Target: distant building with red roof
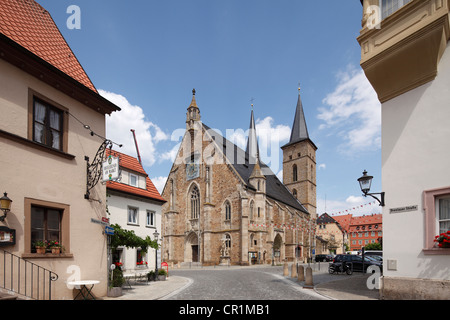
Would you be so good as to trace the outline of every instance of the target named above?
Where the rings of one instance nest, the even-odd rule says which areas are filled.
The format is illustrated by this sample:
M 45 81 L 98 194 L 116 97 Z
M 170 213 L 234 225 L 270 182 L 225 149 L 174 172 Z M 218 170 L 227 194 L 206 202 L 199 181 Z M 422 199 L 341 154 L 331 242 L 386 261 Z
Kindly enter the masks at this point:
M 123 153 L 113 150 L 107 149 L 106 156 L 119 157 L 120 176 L 118 181 L 107 181 L 107 201 L 111 224 L 119 224 L 121 228 L 134 231 L 136 235 L 144 239 L 148 236 L 153 239 L 155 231 L 161 234 L 161 210 L 162 206 L 166 201 L 162 198 L 138 159 Z M 121 262 L 125 273 L 134 273 L 137 271 L 150 270 L 155 268 L 155 254 L 154 249 L 149 249 L 146 254 L 142 253 L 140 248 L 118 248 L 113 254 L 113 262 Z M 162 257 L 159 253 L 157 257 Z
M 374 214 L 370 215 L 357 216 L 352 217 L 349 227 L 349 243 L 351 251 L 356 251 L 361 250 L 361 248 L 371 243 L 381 242 L 382 236 L 382 214 Z
M 350 214 L 332 217 L 326 213 L 323 213 L 317 220 L 316 234 L 323 238 L 339 244 L 337 249 L 329 247 L 330 252 L 337 253 L 342 253 L 342 241 L 348 245 L 350 251 L 359 251 L 363 247 L 371 243 L 377 243 L 382 241 L 382 214 L 375 214 L 359 216 L 354 216 Z

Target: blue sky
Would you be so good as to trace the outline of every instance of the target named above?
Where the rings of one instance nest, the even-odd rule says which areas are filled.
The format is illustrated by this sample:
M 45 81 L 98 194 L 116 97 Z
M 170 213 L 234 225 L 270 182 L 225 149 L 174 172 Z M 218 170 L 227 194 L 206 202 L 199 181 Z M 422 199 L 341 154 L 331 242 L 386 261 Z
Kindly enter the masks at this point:
M 196 99 L 204 123 L 226 135 L 227 129 L 235 132 L 236 144 L 245 143 L 245 136 L 241 133 L 249 127 L 252 97 L 260 140 L 271 140 L 264 159 L 277 175 L 281 176 L 281 151 L 278 147 L 288 142 L 297 100 L 299 82 L 310 137 L 318 147 L 317 156 L 317 212 L 341 213 L 368 214 L 381 211 L 372 198 L 363 198 L 356 180 L 365 168 L 374 178 L 372 191 L 381 192 L 381 109 L 375 93 L 365 77 L 360 66 L 360 47 L 356 39 L 360 32 L 362 8 L 359 1 L 249 0 L 170 0 L 162 1 L 136 0 L 129 2 L 114 0 L 37 0 L 41 5 L 49 11 L 63 35 L 100 93 L 121 107 L 122 111 L 107 118 L 107 137 L 124 145 L 119 151 L 137 156 L 130 129 L 135 129 L 144 166 L 153 182 L 161 190 L 172 164 L 171 158 L 180 140 L 180 133 L 185 128 L 186 110 L 192 98 L 192 88 L 196 89 Z M 67 21 L 73 13 L 66 10 L 71 4 L 80 7 L 80 29 L 68 29 Z

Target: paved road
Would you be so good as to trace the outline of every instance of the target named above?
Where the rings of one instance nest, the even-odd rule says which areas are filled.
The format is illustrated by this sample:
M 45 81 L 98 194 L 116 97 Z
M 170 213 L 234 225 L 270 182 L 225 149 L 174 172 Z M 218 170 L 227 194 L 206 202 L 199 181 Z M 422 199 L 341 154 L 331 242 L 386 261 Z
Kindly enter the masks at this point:
M 189 278 L 192 280 L 192 284 L 181 292 L 169 297 L 168 300 L 315 300 L 324 299 L 324 297 L 318 294 L 314 290 L 306 289 L 299 285 L 298 281 L 292 281 L 282 276 L 282 267 L 245 267 L 243 268 L 222 268 L 218 269 L 204 268 L 181 270 L 173 270 L 171 274 L 178 276 Z

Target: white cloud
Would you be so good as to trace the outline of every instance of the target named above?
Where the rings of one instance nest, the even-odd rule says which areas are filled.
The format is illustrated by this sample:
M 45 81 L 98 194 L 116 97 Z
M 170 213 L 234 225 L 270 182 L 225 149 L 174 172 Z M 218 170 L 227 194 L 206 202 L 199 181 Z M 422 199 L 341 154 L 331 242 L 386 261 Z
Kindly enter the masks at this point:
M 161 194 L 164 188 L 165 184 L 167 180 L 167 176 L 161 176 L 157 177 L 151 178 L 151 180 L 155 186 L 156 188 L 159 192 Z
M 157 159 L 156 144 L 161 141 L 168 140 L 169 136 L 160 129 L 159 126 L 146 119 L 143 109 L 139 106 L 133 105 L 122 95 L 102 90 L 98 90 L 101 95 L 121 108 L 121 111 L 112 113 L 111 116 L 106 116 L 106 132 L 107 138 L 124 146 L 116 150 L 126 154 L 137 157 L 137 153 L 131 129 L 135 129 L 136 138 L 141 158 L 144 165 L 152 166 Z
M 318 127 L 323 130 L 326 129 L 330 131 L 330 135 L 334 131 L 338 137 L 344 140 L 338 147 L 341 152 L 349 154 L 353 154 L 358 151 L 380 149 L 381 145 L 381 106 L 376 93 L 362 70 L 356 70 L 350 66 L 347 71 L 343 72 L 338 75 L 338 85 L 333 92 L 327 95 L 323 102 L 326 106 L 319 109 L 319 113 L 318 118 L 325 122 Z
M 318 170 L 325 169 L 326 169 L 326 164 L 322 163 L 323 164 L 319 164 L 317 167 Z

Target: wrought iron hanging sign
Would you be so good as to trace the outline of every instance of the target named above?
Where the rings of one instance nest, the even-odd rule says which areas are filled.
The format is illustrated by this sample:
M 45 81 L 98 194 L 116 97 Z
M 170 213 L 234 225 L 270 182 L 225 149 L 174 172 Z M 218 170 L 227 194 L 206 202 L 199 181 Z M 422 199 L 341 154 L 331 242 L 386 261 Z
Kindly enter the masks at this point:
M 101 146 L 99 148 L 96 154 L 92 163 L 89 163 L 89 157 L 85 155 L 85 159 L 87 163 L 87 174 L 86 189 L 86 193 L 84 197 L 86 199 L 90 199 L 90 190 L 95 187 L 103 173 L 102 166 L 104 160 L 105 152 L 107 148 L 112 148 L 113 143 L 111 140 L 105 139 Z

